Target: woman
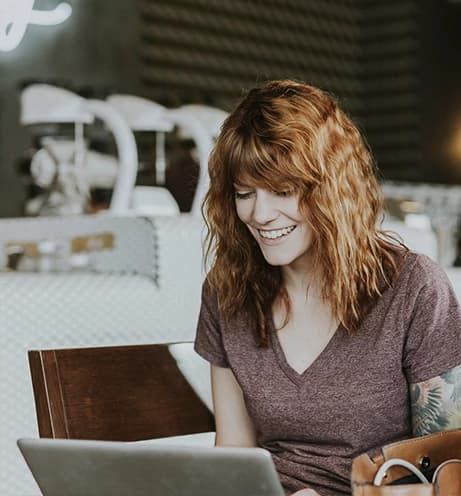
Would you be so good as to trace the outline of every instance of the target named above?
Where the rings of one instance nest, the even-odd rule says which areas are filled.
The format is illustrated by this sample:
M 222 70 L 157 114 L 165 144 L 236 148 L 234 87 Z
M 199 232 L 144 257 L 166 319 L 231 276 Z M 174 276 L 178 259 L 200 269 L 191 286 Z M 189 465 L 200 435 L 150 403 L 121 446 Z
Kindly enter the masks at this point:
M 444 272 L 427 257 L 411 252 L 376 226 L 382 211 L 382 199 L 371 156 L 358 130 L 331 96 L 312 86 L 292 81 L 275 81 L 250 91 L 224 124 L 209 162 L 210 186 L 203 206 L 209 229 L 208 256 L 212 256 L 212 266 L 204 286 L 195 350 L 211 363 L 212 385 L 216 420 L 216 444 L 230 446 L 260 446 L 270 451 L 287 494 L 350 495 L 350 470 L 352 458 L 366 451 L 372 454 L 384 444 L 407 437 L 461 425 L 461 312 Z

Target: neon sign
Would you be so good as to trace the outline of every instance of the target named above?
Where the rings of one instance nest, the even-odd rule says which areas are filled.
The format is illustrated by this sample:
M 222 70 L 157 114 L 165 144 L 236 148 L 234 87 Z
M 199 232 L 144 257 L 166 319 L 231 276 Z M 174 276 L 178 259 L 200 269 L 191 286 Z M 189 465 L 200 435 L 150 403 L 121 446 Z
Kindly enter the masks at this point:
M 32 24 L 46 26 L 50 26 L 60 24 L 69 18 L 72 12 L 72 8 L 68 2 L 60 2 L 53 10 L 36 10 L 33 8 L 35 0 L 0 0 L 0 51 L 10 51 L 16 48 L 22 40 L 25 34 L 28 25 Z

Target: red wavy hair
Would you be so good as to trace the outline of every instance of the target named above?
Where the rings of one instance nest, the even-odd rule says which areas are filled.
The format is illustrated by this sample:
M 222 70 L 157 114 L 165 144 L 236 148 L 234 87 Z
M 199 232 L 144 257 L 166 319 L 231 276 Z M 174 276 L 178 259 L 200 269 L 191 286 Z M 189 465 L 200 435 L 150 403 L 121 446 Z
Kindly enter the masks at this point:
M 217 293 L 220 311 L 230 319 L 244 309 L 251 318 L 261 345 L 267 345 L 267 317 L 277 297 L 284 303 L 288 322 L 290 311 L 290 304 L 279 267 L 268 265 L 256 242 L 236 213 L 233 184 L 240 182 L 250 183 L 272 190 L 294 190 L 299 196 L 299 208 L 315 231 L 311 248 L 313 267 L 317 267 L 322 297 L 328 300 L 335 316 L 348 331 L 354 331 L 376 300 L 391 283 L 397 270 L 396 255 L 400 242 L 389 233 L 376 228 L 384 205 L 373 159 L 359 131 L 348 116 L 341 110 L 333 97 L 317 88 L 297 81 L 283 80 L 270 82 L 250 91 L 225 122 L 210 157 L 209 166 L 210 185 L 203 204 L 203 214 L 208 227 L 206 258 L 211 266 L 207 281 Z

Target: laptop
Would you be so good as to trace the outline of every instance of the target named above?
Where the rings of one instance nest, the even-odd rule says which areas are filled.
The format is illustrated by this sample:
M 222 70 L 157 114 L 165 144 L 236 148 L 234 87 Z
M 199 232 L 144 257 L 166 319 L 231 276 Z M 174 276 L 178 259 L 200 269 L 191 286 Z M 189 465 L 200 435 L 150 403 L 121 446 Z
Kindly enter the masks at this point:
M 285 496 L 269 452 L 260 448 L 184 446 L 142 442 L 138 443 L 59 439 L 20 439 L 17 444 L 44 496 Z

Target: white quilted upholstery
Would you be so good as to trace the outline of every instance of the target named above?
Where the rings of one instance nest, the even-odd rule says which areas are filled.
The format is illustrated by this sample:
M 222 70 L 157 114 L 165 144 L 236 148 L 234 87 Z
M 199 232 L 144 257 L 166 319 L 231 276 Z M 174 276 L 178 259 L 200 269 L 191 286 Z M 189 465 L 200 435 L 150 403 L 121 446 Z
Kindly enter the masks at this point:
M 208 362 L 202 358 L 194 351 L 192 342 L 188 343 L 174 343 L 169 346 L 169 351 L 176 361 L 178 367 L 193 389 L 211 411 L 213 411 L 213 406 L 210 381 L 204 379 L 210 375 L 210 367 Z
M 193 340 L 200 301 L 200 289 L 203 278 L 201 260 L 202 222 L 198 219 L 185 214 L 175 217 L 140 219 L 129 218 L 115 220 L 107 217 L 107 223 L 119 229 L 117 249 L 110 261 L 100 261 L 99 267 L 100 273 L 0 273 L 0 324 L 3 335 L 3 342 L 0 351 L 1 382 L 0 387 L 0 495 L 5 496 L 36 496 L 39 492 L 15 445 L 17 438 L 38 436 L 26 350 L 35 349 L 182 341 Z M 28 219 L 25 223 L 0 219 L 0 244 L 11 239 L 18 241 L 18 233 L 29 239 L 35 231 L 48 234 L 54 230 L 42 218 L 35 221 L 41 225 L 30 228 L 34 220 Z M 72 234 L 72 219 L 66 219 L 66 235 Z M 205 391 L 209 388 L 207 373 L 203 378 L 206 384 L 198 387 Z M 76 219 L 77 230 L 82 230 L 82 224 Z M 104 221 L 98 218 L 97 222 L 105 227 Z
M 69 250 L 69 242 L 71 238 L 89 234 L 96 234 L 108 231 L 114 234 L 114 249 L 91 253 L 91 269 L 100 272 L 123 273 L 139 273 L 155 278 L 157 269 L 156 264 L 156 231 L 152 224 L 157 221 L 151 218 L 119 217 L 113 217 L 105 215 L 90 216 L 22 218 L 16 219 L 0 219 L 0 245 L 1 265 L 6 266 L 6 256 L 5 245 L 9 242 L 23 242 L 50 240 L 65 245 L 65 252 Z

